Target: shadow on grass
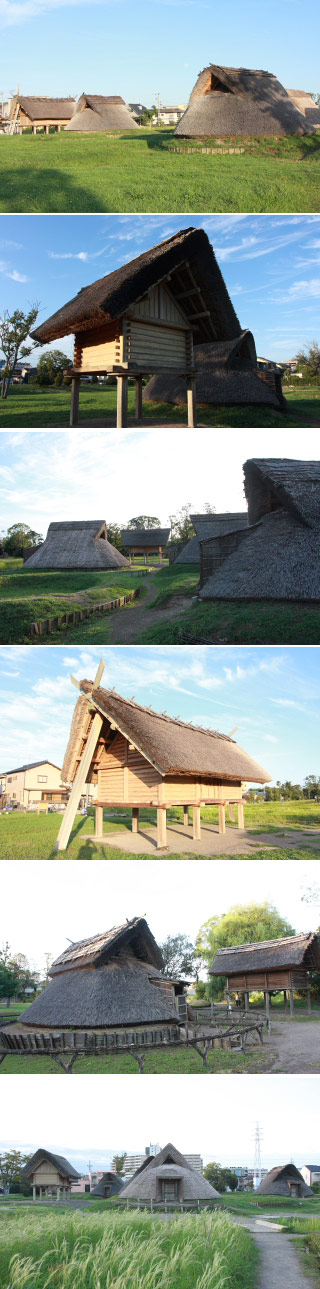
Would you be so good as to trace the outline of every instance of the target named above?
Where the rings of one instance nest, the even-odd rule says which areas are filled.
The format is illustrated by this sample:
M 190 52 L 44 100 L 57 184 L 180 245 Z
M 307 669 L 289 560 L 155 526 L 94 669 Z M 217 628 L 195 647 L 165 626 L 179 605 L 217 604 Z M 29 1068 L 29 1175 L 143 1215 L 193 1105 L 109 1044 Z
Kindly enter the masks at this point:
M 60 214 L 62 209 L 68 211 L 117 210 L 117 203 L 103 203 L 101 196 L 95 201 L 94 190 L 85 188 L 75 181 L 67 171 L 50 168 L 33 167 L 29 165 L 0 171 L 0 189 L 1 195 L 0 208 L 4 211 L 13 209 L 18 212 L 37 212 L 39 208 Z

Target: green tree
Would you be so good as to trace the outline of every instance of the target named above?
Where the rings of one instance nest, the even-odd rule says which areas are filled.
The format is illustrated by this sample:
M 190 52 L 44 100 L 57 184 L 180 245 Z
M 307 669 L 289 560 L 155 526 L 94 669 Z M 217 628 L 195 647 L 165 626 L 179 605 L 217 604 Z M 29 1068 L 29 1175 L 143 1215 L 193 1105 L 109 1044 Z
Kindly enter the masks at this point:
M 316 379 L 320 377 L 320 348 L 318 343 L 314 340 L 310 345 L 298 351 L 296 355 L 296 358 L 304 373 L 312 379 Z
M 6 1193 L 14 1182 L 21 1179 L 22 1170 L 31 1157 L 31 1155 L 26 1155 L 17 1150 L 13 1149 L 0 1155 L 0 1182 Z
M 174 542 L 182 542 L 185 544 L 189 541 L 191 537 L 195 535 L 195 531 L 190 516 L 190 509 L 192 502 L 186 503 L 176 515 L 170 515 L 171 535 L 171 540 Z
M 5 965 L 0 960 L 0 999 L 5 1000 L 8 1008 L 12 998 L 18 996 L 18 992 L 20 985 L 20 976 L 18 968 L 12 964 Z
M 197 974 L 197 964 L 195 960 L 195 947 L 185 934 L 178 934 L 175 936 L 168 936 L 164 943 L 160 946 L 164 964 L 163 972 L 165 976 L 173 978 L 184 977 L 193 979 Z
M 252 904 L 245 906 L 236 905 L 231 907 L 229 911 L 221 916 L 216 915 L 203 924 L 196 938 L 196 954 L 207 968 L 211 965 L 219 949 L 235 945 L 254 943 L 259 941 L 275 939 L 295 934 L 294 930 L 288 922 L 278 912 L 275 906 L 266 901 L 260 904 Z M 211 977 L 207 987 L 207 996 L 219 997 L 223 994 L 225 983 L 225 977 Z
M 238 1181 L 236 1174 L 232 1172 L 232 1170 L 223 1167 L 219 1164 L 213 1161 L 212 1161 L 203 1170 L 205 1179 L 222 1195 L 228 1188 L 233 1191 L 237 1189 Z
M 121 530 L 117 524 L 109 524 L 108 527 L 108 541 L 119 550 L 122 551 L 122 541 Z
M 32 327 L 36 320 L 38 312 L 38 305 L 33 304 L 27 314 L 18 309 L 11 315 L 6 310 L 0 319 L 0 347 L 4 355 L 5 367 L 2 374 L 1 391 L 1 398 L 6 399 L 8 395 L 11 381 L 18 362 L 28 357 L 33 350 L 33 343 L 26 344 Z
M 64 373 L 66 369 L 72 367 L 72 362 L 61 350 L 54 350 L 43 353 L 39 360 L 37 368 L 37 383 L 41 385 L 50 385 L 56 382 L 56 377 L 61 375 L 61 384 L 62 382 Z
M 124 1154 L 114 1156 L 112 1162 L 112 1170 L 118 1175 L 123 1175 L 125 1161 L 127 1157 L 126 1153 L 122 1153 Z
M 314 774 L 310 774 L 304 779 L 303 795 L 309 799 L 313 799 L 320 795 L 320 777 Z
M 16 558 L 23 557 L 23 553 L 25 549 L 29 549 L 42 543 L 43 539 L 42 535 L 31 529 L 28 525 L 21 523 L 16 523 L 9 528 L 4 539 L 4 544 L 5 554 Z
M 161 527 L 161 523 L 158 517 L 145 515 L 140 515 L 129 520 L 126 526 L 128 530 L 136 530 L 134 529 L 142 530 L 155 529 Z

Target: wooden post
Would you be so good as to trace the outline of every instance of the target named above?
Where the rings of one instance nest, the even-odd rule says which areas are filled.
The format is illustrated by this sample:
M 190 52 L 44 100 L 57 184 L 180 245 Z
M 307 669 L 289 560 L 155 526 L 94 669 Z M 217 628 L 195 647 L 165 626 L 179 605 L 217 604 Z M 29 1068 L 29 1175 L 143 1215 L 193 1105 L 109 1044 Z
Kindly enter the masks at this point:
M 167 844 L 166 814 L 166 807 L 157 807 L 157 848 L 162 849 L 166 848 Z
M 186 829 L 189 825 L 189 808 L 185 804 L 184 808 L 184 812 L 183 823 Z
M 142 418 L 142 376 L 138 376 L 136 379 L 136 396 L 135 413 L 135 417 L 136 421 L 140 421 Z
M 187 378 L 187 396 L 188 418 L 188 428 L 195 428 L 196 424 L 196 383 L 194 377 Z
M 93 754 L 94 753 L 103 723 L 103 719 L 99 713 L 95 713 L 92 725 L 82 757 L 75 778 L 59 832 L 56 847 L 56 852 L 67 848 L 68 842 L 83 789 L 85 785 Z
M 307 1008 L 308 1014 L 311 1014 L 311 1002 L 310 985 L 308 981 L 307 988 Z
M 245 1012 L 248 1012 L 249 1010 L 249 993 L 247 990 L 244 992 L 245 1004 Z
M 283 991 L 284 1001 L 284 1007 L 286 1011 L 287 1009 L 287 991 L 285 990 Z
M 127 427 L 128 411 L 128 377 L 122 375 L 117 377 L 117 428 L 123 428 Z
M 223 804 L 225 803 L 219 804 L 219 834 L 225 834 L 226 829 L 225 818 L 225 804 Z
M 139 808 L 137 807 L 133 807 L 132 812 L 132 832 L 133 834 L 137 834 L 139 830 Z
M 239 800 L 238 805 L 238 829 L 244 829 L 244 806 L 242 801 L 240 802 Z
M 289 993 L 290 1005 L 290 1018 L 293 1018 L 294 1014 L 294 993 L 293 989 L 290 989 Z
M 265 1010 L 267 1018 L 269 1018 L 270 1012 L 270 997 L 268 991 L 266 991 L 265 994 Z
M 76 426 L 78 423 L 79 403 L 80 387 L 80 376 L 72 377 L 71 397 L 70 420 L 70 426 Z
M 36 1199 L 36 1186 L 37 1185 L 33 1184 L 33 1189 L 32 1187 L 33 1193 L 33 1201 L 37 1200 Z
M 47 125 L 45 125 L 45 135 L 48 135 L 49 133 L 49 126 Z
M 103 806 L 97 805 L 95 808 L 95 835 L 97 839 L 101 839 L 103 835 Z
M 193 840 L 198 841 L 196 840 L 201 840 L 201 824 L 200 809 L 200 805 L 193 805 Z
M 230 803 L 228 803 L 229 817 L 232 823 L 233 822 L 234 823 L 235 822 L 235 818 L 234 805 Z

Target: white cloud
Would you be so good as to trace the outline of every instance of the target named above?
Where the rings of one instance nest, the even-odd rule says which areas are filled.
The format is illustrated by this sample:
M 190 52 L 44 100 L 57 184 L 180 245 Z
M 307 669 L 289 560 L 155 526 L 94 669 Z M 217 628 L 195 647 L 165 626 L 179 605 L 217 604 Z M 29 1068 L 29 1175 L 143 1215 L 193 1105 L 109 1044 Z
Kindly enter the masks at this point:
M 81 4 L 88 5 L 88 0 L 0 0 L 0 16 L 3 26 L 12 26 L 19 25 L 23 22 L 33 18 L 40 18 L 51 10 L 64 9 L 68 6 L 78 7 Z M 91 0 L 91 3 L 99 4 L 112 3 L 119 3 L 119 0 Z
M 49 258 L 56 260 L 79 260 L 85 262 L 87 261 L 89 257 L 88 252 L 82 251 L 78 253 L 67 252 L 63 253 L 64 252 L 59 253 L 57 252 L 49 251 Z

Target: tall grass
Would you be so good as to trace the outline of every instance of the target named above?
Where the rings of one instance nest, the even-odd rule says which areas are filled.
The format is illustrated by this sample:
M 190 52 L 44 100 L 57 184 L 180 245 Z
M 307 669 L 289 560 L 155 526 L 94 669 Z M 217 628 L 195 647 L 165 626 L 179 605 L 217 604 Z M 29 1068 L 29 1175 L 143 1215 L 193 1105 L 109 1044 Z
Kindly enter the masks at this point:
M 103 1214 L 73 1213 L 42 1213 L 38 1210 L 10 1215 L 9 1225 L 0 1224 L 0 1259 L 1 1289 L 174 1289 L 253 1289 L 257 1255 L 251 1236 L 243 1227 L 235 1226 L 227 1214 L 210 1213 L 199 1216 L 176 1216 L 166 1221 L 143 1214 L 112 1213 L 109 1208 Z

